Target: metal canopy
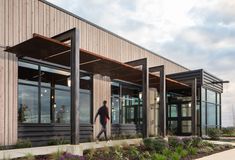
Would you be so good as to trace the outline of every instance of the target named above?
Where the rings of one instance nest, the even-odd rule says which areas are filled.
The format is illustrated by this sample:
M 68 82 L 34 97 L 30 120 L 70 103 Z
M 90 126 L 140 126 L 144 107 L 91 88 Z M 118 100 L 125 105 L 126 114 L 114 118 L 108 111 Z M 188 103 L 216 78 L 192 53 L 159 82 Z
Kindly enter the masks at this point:
M 48 61 L 50 62 L 67 66 L 70 66 L 70 46 L 64 43 L 54 39 L 50 38 L 37 34 L 33 34 L 33 38 L 27 40 L 23 42 L 12 47 L 7 48 L 5 51 L 10 52 L 15 54 L 19 57 L 29 57 L 42 60 Z M 127 64 L 108 58 L 86 50 L 80 48 L 80 69 L 94 74 L 100 74 L 104 76 L 108 76 L 112 79 L 118 79 L 142 85 L 142 71 L 139 69 Z M 167 88 L 179 89 L 190 88 L 189 86 L 183 83 L 174 80 L 166 77 L 166 82 Z M 159 88 L 160 84 L 160 80 L 159 76 L 149 72 L 149 86 L 155 88 Z

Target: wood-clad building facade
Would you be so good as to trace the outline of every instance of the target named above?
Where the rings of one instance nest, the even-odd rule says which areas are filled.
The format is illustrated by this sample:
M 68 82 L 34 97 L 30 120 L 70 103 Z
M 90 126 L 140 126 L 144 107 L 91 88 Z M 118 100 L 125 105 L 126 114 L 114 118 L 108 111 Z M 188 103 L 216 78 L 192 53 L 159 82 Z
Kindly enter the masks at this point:
M 0 0 L 0 118 L 0 145 L 12 145 L 16 143 L 18 139 L 29 139 L 37 145 L 46 144 L 51 139 L 57 137 L 63 137 L 67 140 L 71 139 L 71 136 L 76 129 L 76 123 L 70 122 L 66 119 L 63 120 L 69 123 L 60 123 L 62 118 L 60 116 L 65 114 L 64 108 L 69 105 L 68 112 L 79 110 L 80 113 L 84 113 L 89 112 L 89 117 L 82 115 L 71 115 L 72 121 L 77 118 L 81 120 L 78 124 L 79 142 L 87 141 L 94 138 L 100 130 L 99 122 L 92 124 L 95 115 L 98 109 L 102 104 L 103 100 L 107 100 L 107 106 L 110 106 L 110 113 L 111 120 L 108 124 L 107 129 L 110 136 L 116 133 L 121 134 L 133 134 L 142 133 L 145 125 L 146 136 L 159 134 L 156 128 L 159 128 L 158 123 L 158 115 L 160 111 L 166 112 L 166 116 L 170 117 L 171 110 L 175 110 L 170 119 L 166 117 L 162 117 L 165 122 L 163 128 L 170 128 L 177 134 L 182 132 L 178 126 L 186 128 L 194 117 L 195 123 L 188 128 L 198 126 L 197 133 L 192 133 L 200 135 L 206 134 L 206 128 L 213 126 L 220 126 L 221 122 L 221 101 L 222 85 L 219 84 L 213 85 L 209 82 L 221 80 L 203 71 L 198 71 L 196 75 L 188 69 L 172 61 L 154 53 L 92 23 L 43 0 Z M 80 52 L 80 60 L 76 61 L 69 59 L 70 66 L 62 66 L 63 58 L 45 63 L 41 59 L 33 60 L 26 56 L 19 54 L 25 52 L 18 49 L 6 52 L 7 47 L 13 47 L 31 39 L 33 43 L 35 42 L 33 38 L 34 33 L 48 38 L 39 38 L 41 43 L 51 43 L 66 48 L 66 43 L 70 46 L 69 52 L 76 49 L 75 56 Z M 131 72 L 137 77 L 141 77 L 141 73 L 126 62 L 128 62 L 145 58 L 147 66 L 145 75 L 149 75 L 149 79 L 142 78 L 139 82 L 127 77 L 128 73 L 123 75 L 115 70 L 108 70 L 104 64 L 110 64 L 110 67 L 115 66 Z M 184 124 L 178 120 L 176 114 L 184 115 L 180 108 L 180 101 L 173 96 L 184 93 L 177 86 L 182 84 L 185 88 L 186 96 L 191 98 L 186 100 L 184 104 L 191 102 L 196 99 L 198 110 L 193 113 L 187 111 Z M 72 89 L 74 84 L 80 85 L 80 91 L 71 91 L 63 86 L 62 82 L 48 86 L 48 81 L 43 78 L 49 79 L 49 77 L 55 81 L 55 77 L 63 77 L 58 75 L 61 71 L 55 73 L 51 70 L 59 68 L 63 70 L 63 74 L 67 81 L 72 80 Z M 66 42 L 55 36 L 75 28 L 79 33 L 77 44 L 80 48 L 73 48 L 71 42 Z M 205 115 L 212 110 L 211 104 L 216 105 L 216 124 L 202 115 L 201 105 L 204 104 L 203 113 Z M 76 92 L 82 102 L 74 100 L 63 102 L 54 97 L 72 96 Z M 164 71 L 162 76 L 152 74 L 150 68 L 163 65 Z M 71 72 L 75 74 L 79 71 L 73 70 L 78 62 L 80 62 L 80 83 L 74 82 L 78 77 L 70 76 Z M 208 101 L 202 97 L 202 92 L 213 97 L 215 92 L 216 102 Z M 38 100 L 27 99 L 25 92 L 33 93 L 38 96 Z M 197 86 L 194 90 L 198 90 L 195 96 L 189 88 L 193 88 L 190 81 L 194 79 Z M 163 96 L 164 100 L 156 102 L 160 92 L 170 96 Z M 25 82 L 31 78 L 27 75 L 36 71 L 38 75 L 31 75 L 32 83 Z M 27 117 L 36 110 L 29 123 L 25 123 Z M 161 79 L 156 83 L 152 83 L 151 79 L 157 78 Z M 36 106 L 38 105 L 40 109 L 30 108 L 30 104 Z M 50 92 L 50 100 L 43 98 Z M 76 102 L 79 106 L 73 108 L 73 102 Z M 52 64 L 56 61 L 60 62 L 60 65 Z M 89 108 L 79 108 L 80 104 Z M 30 70 L 26 69 L 29 64 L 31 65 Z M 214 93 L 208 92 L 207 90 L 215 91 Z M 83 61 L 83 59 L 89 59 L 89 61 Z M 88 66 L 94 62 L 94 66 Z M 149 81 L 149 86 L 147 81 L 144 85 L 145 80 Z M 54 77 L 51 78 L 52 71 Z M 58 55 L 49 55 L 54 57 Z M 197 99 L 200 95 L 201 99 Z M 48 105 L 44 104 L 48 101 Z M 74 125 L 75 129 L 70 125 Z M 30 89 L 24 86 L 31 87 Z M 172 99 L 167 99 L 172 96 Z M 49 57 L 42 57 L 46 59 Z M 192 134 L 190 130 L 188 133 Z

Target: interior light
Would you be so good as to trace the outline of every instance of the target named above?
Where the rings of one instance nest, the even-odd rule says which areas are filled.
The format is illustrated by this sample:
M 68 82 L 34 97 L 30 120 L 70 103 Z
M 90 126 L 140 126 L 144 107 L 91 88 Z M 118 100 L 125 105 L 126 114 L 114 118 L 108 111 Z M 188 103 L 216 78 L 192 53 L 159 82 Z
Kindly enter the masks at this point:
M 157 97 L 156 100 L 157 103 L 159 103 L 160 99 L 160 97 Z
M 47 89 L 45 89 L 44 92 L 47 93 Z
M 56 103 L 54 103 L 53 107 L 56 108 Z
M 71 87 L 71 77 L 68 77 L 67 80 L 67 86 L 70 87 Z
M 189 102 L 188 106 L 191 107 L 191 102 Z
M 139 92 L 139 99 L 142 99 L 142 92 Z

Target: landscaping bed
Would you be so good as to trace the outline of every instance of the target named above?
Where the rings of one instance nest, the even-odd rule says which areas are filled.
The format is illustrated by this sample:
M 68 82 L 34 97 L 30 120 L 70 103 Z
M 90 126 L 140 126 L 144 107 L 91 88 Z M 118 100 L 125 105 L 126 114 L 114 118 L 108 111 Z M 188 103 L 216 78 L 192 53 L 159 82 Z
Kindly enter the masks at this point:
M 131 147 L 126 144 L 121 145 L 123 146 L 106 147 L 98 149 L 92 149 L 84 151 L 84 156 L 73 155 L 69 153 L 57 151 L 57 152 L 51 155 L 41 156 L 34 156 L 29 154 L 22 158 L 18 158 L 17 160 L 27 159 L 30 160 L 50 160 L 54 159 L 65 160 L 189 160 L 198 158 L 233 148 L 231 145 L 219 145 L 210 143 L 201 139 L 197 137 L 185 138 L 169 137 L 168 142 L 163 139 L 159 137 L 157 138 L 148 138 L 143 140 L 143 144 L 136 146 L 132 145 Z

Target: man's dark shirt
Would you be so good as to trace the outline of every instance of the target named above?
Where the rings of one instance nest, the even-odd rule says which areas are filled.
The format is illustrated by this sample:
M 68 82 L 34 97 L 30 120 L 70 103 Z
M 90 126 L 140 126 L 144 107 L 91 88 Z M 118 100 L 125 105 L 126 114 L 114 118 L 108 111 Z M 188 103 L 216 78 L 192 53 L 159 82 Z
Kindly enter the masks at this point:
M 102 125 L 106 125 L 107 121 L 108 118 L 109 120 L 108 109 L 106 106 L 101 106 L 103 107 L 100 107 L 97 113 L 96 118 L 99 114 L 100 116 L 100 122 Z

